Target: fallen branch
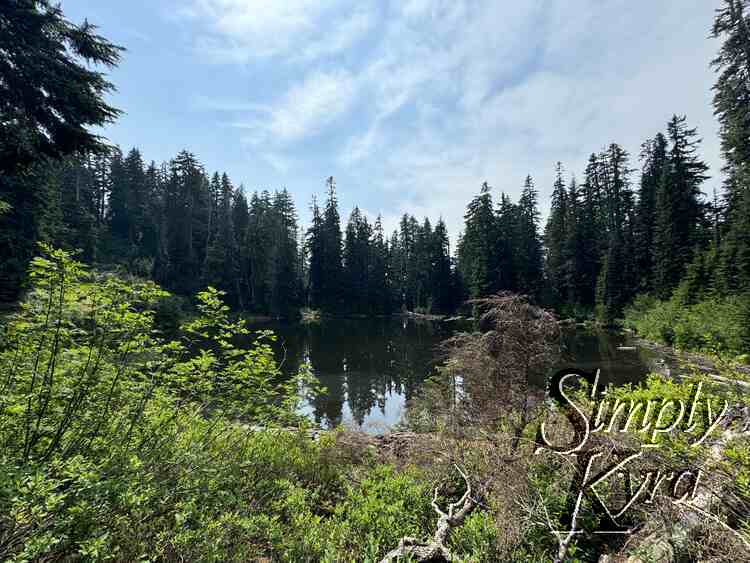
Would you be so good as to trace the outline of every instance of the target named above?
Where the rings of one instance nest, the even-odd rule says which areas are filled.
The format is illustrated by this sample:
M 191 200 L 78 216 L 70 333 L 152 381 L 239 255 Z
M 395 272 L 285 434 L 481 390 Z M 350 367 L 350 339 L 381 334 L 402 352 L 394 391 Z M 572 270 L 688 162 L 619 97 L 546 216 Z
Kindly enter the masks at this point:
M 466 474 L 456 465 L 455 467 L 462 477 L 466 485 L 466 490 L 459 501 L 449 504 L 447 513 L 442 510 L 437 502 L 439 487 L 435 488 L 431 504 L 438 516 L 438 524 L 431 542 L 422 542 L 412 537 L 404 537 L 399 541 L 399 545 L 385 556 L 380 563 L 393 563 L 399 560 L 408 558 L 412 561 L 420 562 L 429 561 L 456 561 L 460 559 L 452 554 L 446 545 L 450 532 L 456 527 L 462 525 L 465 519 L 477 505 L 477 501 L 472 498 L 472 490 L 470 482 Z

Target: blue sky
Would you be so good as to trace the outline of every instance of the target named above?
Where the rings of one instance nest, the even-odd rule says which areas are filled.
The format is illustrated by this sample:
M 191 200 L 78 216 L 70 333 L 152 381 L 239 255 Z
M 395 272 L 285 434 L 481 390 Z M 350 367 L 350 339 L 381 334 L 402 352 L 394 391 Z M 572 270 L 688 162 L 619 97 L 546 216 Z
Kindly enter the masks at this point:
M 391 230 L 402 212 L 446 218 L 453 241 L 460 228 L 465 205 L 486 179 L 496 195 L 502 190 L 516 197 L 528 172 L 534 177 L 546 216 L 556 160 L 580 177 L 589 154 L 616 140 L 637 157 L 641 141 L 663 129 L 671 113 L 685 113 L 704 139 L 701 153 L 712 168 L 707 192 L 720 184 L 719 146 L 710 90 L 715 74 L 707 67 L 719 45 L 707 37 L 718 0 L 682 0 L 673 2 L 646 0 L 520 0 L 515 2 L 452 0 L 150 0 L 106 1 L 62 0 L 63 11 L 75 22 L 87 17 L 105 36 L 129 49 L 110 79 L 119 87 L 111 101 L 127 113 L 104 134 L 123 148 L 139 147 L 147 160 L 164 161 L 184 148 L 195 153 L 209 171 L 225 171 L 246 189 L 287 187 L 294 195 L 303 223 L 307 220 L 311 195 L 324 193 L 324 178 L 335 175 L 344 219 L 356 203 L 372 217 L 380 213 Z

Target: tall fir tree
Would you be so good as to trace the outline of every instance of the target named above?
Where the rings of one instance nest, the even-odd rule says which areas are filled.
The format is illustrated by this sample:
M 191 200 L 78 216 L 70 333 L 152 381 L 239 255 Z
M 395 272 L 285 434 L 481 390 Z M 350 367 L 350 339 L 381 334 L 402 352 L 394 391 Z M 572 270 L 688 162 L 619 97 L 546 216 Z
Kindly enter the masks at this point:
M 722 152 L 725 162 L 724 170 L 725 180 L 724 184 L 725 216 L 720 252 L 720 266 L 717 270 L 717 284 L 726 292 L 750 292 L 750 16 L 747 11 L 747 0 L 723 0 L 722 7 L 717 10 L 712 30 L 712 37 L 723 40 L 718 56 L 711 62 L 718 75 L 714 88 L 713 106 L 719 122 Z
M 498 290 L 496 222 L 489 185 L 485 182 L 482 186 L 479 195 L 475 196 L 468 205 L 465 215 L 465 227 L 458 251 L 458 259 L 459 269 L 468 294 L 471 299 L 487 295 Z
M 546 252 L 545 261 L 545 269 L 549 288 L 551 293 L 550 298 L 553 304 L 560 305 L 564 303 L 568 293 L 566 280 L 565 251 L 565 242 L 568 238 L 568 194 L 563 177 L 562 163 L 558 162 L 556 166 L 556 175 L 551 198 L 550 214 L 545 228 L 544 239 Z
M 390 313 L 392 305 L 393 284 L 392 275 L 389 265 L 388 245 L 384 233 L 382 223 L 382 218 L 379 214 L 373 226 L 370 245 L 369 276 L 368 274 L 369 284 L 368 296 L 369 302 L 369 311 L 374 314 L 382 315 Z
M 366 218 L 356 206 L 350 215 L 346 229 L 343 254 L 343 270 L 345 303 L 347 311 L 361 314 L 368 312 L 370 300 L 369 292 L 370 288 L 369 278 L 371 257 L 370 248 L 370 241 L 372 234 L 371 228 Z
M 642 163 L 642 167 L 637 204 L 635 230 L 635 262 L 637 270 L 637 289 L 641 292 L 649 292 L 653 289 L 654 267 L 654 247 L 657 212 L 657 196 L 660 184 L 665 174 L 667 162 L 667 139 L 662 133 L 658 133 L 653 139 L 649 139 L 642 144 L 640 157 Z
M 532 177 L 528 175 L 525 180 L 518 204 L 518 220 L 516 226 L 517 231 L 516 236 L 517 242 L 514 246 L 515 254 L 518 258 L 515 266 L 518 290 L 533 297 L 540 297 L 543 279 L 543 249 L 539 229 L 540 213 L 538 207 L 538 193 L 534 185 Z
M 294 317 L 301 303 L 301 287 L 298 269 L 298 231 L 296 210 L 290 194 L 285 188 L 274 194 L 271 211 L 274 231 L 272 252 L 269 269 L 272 273 L 271 286 L 271 311 L 274 315 L 287 318 Z
M 220 181 L 219 191 L 214 218 L 217 227 L 210 232 L 208 244 L 203 267 L 203 284 L 213 286 L 226 292 L 230 305 L 241 308 L 242 302 L 240 292 L 238 250 L 233 218 L 232 208 L 234 197 L 234 189 L 227 175 L 223 174 Z
M 430 265 L 431 269 L 430 276 L 430 289 L 432 308 L 434 312 L 443 313 L 449 313 L 454 307 L 454 285 L 450 253 L 450 244 L 446 224 L 440 217 L 432 233 Z
M 339 312 L 343 306 L 342 247 L 342 235 L 334 177 L 328 177 L 327 182 L 328 193 L 323 213 L 322 230 L 322 260 L 324 274 L 321 298 L 323 308 L 330 312 Z
M 604 215 L 606 223 L 606 247 L 597 283 L 597 315 L 600 321 L 609 324 L 621 315 L 623 309 L 634 293 L 634 284 L 635 268 L 632 255 L 632 245 L 634 198 L 630 181 L 629 154 L 616 143 L 612 143 L 599 157 L 603 165 L 601 177 L 604 197 Z
M 668 125 L 669 149 L 667 155 L 667 163 L 664 169 L 657 193 L 657 208 L 654 238 L 654 290 L 662 297 L 668 297 L 683 276 L 688 264 L 692 261 L 695 251 L 706 244 L 705 211 L 701 198 L 701 186 L 705 179 L 708 167 L 696 154 L 699 141 L 696 130 L 687 127 L 685 117 L 674 115 Z

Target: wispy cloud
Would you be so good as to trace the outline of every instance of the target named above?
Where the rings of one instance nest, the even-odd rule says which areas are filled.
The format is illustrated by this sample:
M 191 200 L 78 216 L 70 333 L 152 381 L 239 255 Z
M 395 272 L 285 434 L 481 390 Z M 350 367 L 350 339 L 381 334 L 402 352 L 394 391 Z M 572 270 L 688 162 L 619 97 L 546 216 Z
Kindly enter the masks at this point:
M 374 22 L 372 15 L 365 5 L 349 6 L 339 0 L 193 0 L 178 9 L 178 16 L 193 23 L 196 27 L 195 48 L 199 55 L 210 61 L 220 63 L 244 63 L 261 58 L 278 57 L 309 60 L 332 54 L 349 47 L 364 36 Z
M 662 128 L 672 113 L 685 113 L 705 139 L 702 153 L 718 176 L 719 148 L 710 102 L 713 77 L 707 65 L 718 46 L 707 37 L 714 6 L 704 0 L 663 3 L 640 0 L 499 3 L 493 0 L 396 0 L 356 3 L 339 0 L 193 0 L 183 14 L 196 25 L 197 48 L 216 62 L 272 64 L 277 82 L 258 99 L 204 101 L 204 107 L 228 111 L 253 146 L 273 150 L 263 158 L 279 171 L 303 173 L 311 164 L 304 141 L 314 137 L 331 150 L 315 156 L 314 166 L 345 176 L 351 185 L 378 188 L 370 192 L 350 193 L 342 183 L 342 201 L 356 201 L 375 213 L 382 212 L 387 225 L 394 226 L 398 209 L 445 217 L 454 234 L 460 227 L 465 204 L 486 178 L 495 188 L 517 196 L 527 173 L 534 175 L 546 208 L 556 160 L 562 160 L 569 171 L 581 174 L 589 153 L 617 140 L 635 155 L 642 140 Z
M 352 76 L 347 71 L 328 72 L 315 72 L 308 75 L 300 82 L 292 86 L 277 104 L 264 109 L 262 113 L 245 126 L 258 131 L 257 142 L 263 141 L 283 144 L 303 139 L 317 134 L 326 126 L 330 125 L 349 111 L 355 98 L 357 86 Z
M 248 145 L 269 145 L 284 146 L 319 134 L 324 128 L 333 124 L 350 110 L 356 98 L 358 87 L 355 77 L 342 69 L 333 72 L 313 71 L 300 81 L 293 84 L 281 98 L 272 104 L 262 104 L 237 100 L 196 96 L 193 101 L 193 107 L 198 110 L 209 110 L 223 112 L 236 116 L 233 120 L 221 122 L 233 128 L 248 131 L 243 138 Z

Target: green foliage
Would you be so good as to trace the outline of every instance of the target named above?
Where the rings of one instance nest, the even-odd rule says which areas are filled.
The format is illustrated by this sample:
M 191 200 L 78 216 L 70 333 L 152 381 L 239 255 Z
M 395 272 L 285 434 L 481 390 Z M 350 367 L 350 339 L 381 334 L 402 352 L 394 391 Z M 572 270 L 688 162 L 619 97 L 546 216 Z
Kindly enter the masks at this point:
M 13 0 L 3 7 L 3 16 L 0 25 L 0 101 L 4 123 L 14 125 L 3 127 L 0 133 L 0 170 L 4 174 L 12 174 L 45 156 L 58 157 L 85 150 L 104 150 L 100 137 L 87 130 L 90 125 L 103 125 L 114 120 L 121 112 L 105 103 L 104 95 L 113 90 L 113 86 L 95 66 L 113 67 L 118 63 L 122 49 L 97 34 L 96 28 L 86 21 L 78 26 L 66 19 L 60 6 L 46 0 Z
M 718 75 L 713 90 L 714 94 L 713 105 L 720 127 L 721 148 L 724 159 L 724 208 L 725 222 L 721 227 L 721 265 L 717 273 L 718 280 L 726 291 L 747 291 L 750 287 L 750 181 L 750 148 L 748 91 L 745 82 L 750 61 L 750 38 L 748 23 L 747 2 L 735 0 L 723 0 L 717 9 L 711 36 L 722 41 L 717 57 L 711 63 Z
M 299 421 L 300 385 L 313 383 L 305 373 L 286 381 L 281 377 L 268 342 L 271 334 L 261 334 L 248 348 L 236 348 L 231 338 L 249 334 L 242 321 L 231 321 L 219 291 L 211 288 L 198 295 L 200 316 L 184 325 L 181 339 L 165 341 L 154 328 L 155 304 L 167 294 L 153 283 L 95 274 L 64 251 L 42 246 L 43 255 L 33 260 L 29 276 L 34 284 L 27 298 L 4 327 L 0 371 L 3 375 L 0 409 L 0 436 L 4 482 L 1 488 L 4 519 L 2 527 L 9 539 L 5 556 L 32 557 L 49 550 L 80 549 L 91 554 L 100 549 L 104 539 L 94 534 L 96 529 L 114 531 L 131 508 L 120 503 L 141 503 L 140 496 L 153 493 L 153 513 L 163 510 L 167 490 L 179 491 L 181 472 L 209 471 L 210 455 L 230 458 L 237 443 L 248 437 L 230 420 L 235 418 L 268 424 Z M 126 529 L 133 529 L 138 519 L 128 515 Z M 223 443 L 219 452 L 210 448 Z M 111 526 L 98 526 L 105 519 Z M 195 349 L 198 339 L 204 347 Z
M 432 483 L 416 468 L 399 471 L 387 465 L 359 466 L 341 456 L 334 435 L 324 435 L 315 442 L 304 433 L 273 427 L 305 423 L 298 413 L 303 391 L 318 391 L 316 383 L 306 372 L 285 380 L 274 360 L 271 332 L 251 333 L 242 321 L 231 318 L 221 291 L 210 287 L 197 295 L 198 315 L 182 325 L 175 339 L 165 339 L 155 325 L 157 305 L 169 295 L 151 282 L 94 273 L 66 252 L 42 246 L 42 255 L 32 261 L 30 276 L 34 284 L 19 312 L 10 317 L 2 332 L 0 427 L 0 558 L 10 561 L 73 559 L 131 561 L 143 560 L 244 561 L 265 557 L 283 561 L 377 561 L 405 535 L 428 538 L 436 520 L 430 504 Z M 492 543 L 491 519 L 476 516 L 456 538 L 458 552 L 481 559 Z M 250 431 L 248 424 L 265 426 L 263 430 Z
M 495 553 L 497 541 L 497 529 L 492 515 L 485 511 L 476 511 L 468 516 L 463 525 L 452 534 L 449 541 L 450 548 L 456 552 L 466 554 L 466 561 L 472 561 L 493 560 L 487 556 Z
M 38 240 L 50 240 L 61 226 L 63 190 L 49 175 L 50 160 L 85 153 L 103 154 L 108 148 L 100 136 L 89 129 L 111 123 L 121 112 L 105 102 L 105 98 L 114 88 L 101 70 L 115 66 L 119 61 L 122 49 L 97 34 L 95 26 L 86 21 L 76 24 L 66 19 L 60 6 L 48 0 L 11 0 L 3 3 L 0 21 L 0 120 L 4 124 L 0 129 L 0 261 L 0 301 L 16 301 L 25 280 L 25 272 Z
M 747 354 L 750 335 L 748 330 L 747 319 L 750 312 L 750 302 L 746 296 L 710 297 L 692 304 L 683 304 L 677 295 L 670 300 L 662 301 L 646 296 L 640 296 L 625 310 L 625 326 L 634 330 L 644 338 L 674 346 L 680 349 L 737 356 Z

